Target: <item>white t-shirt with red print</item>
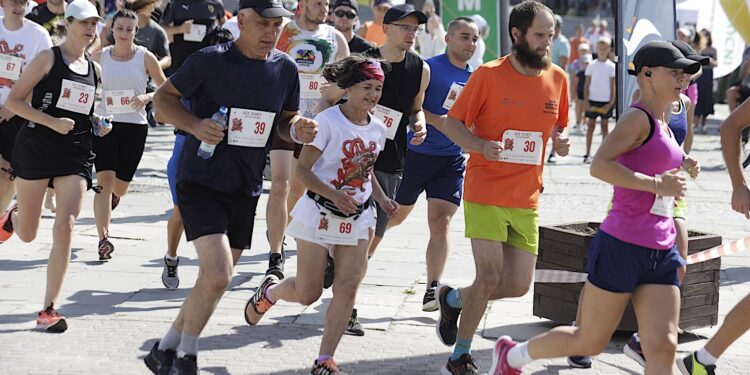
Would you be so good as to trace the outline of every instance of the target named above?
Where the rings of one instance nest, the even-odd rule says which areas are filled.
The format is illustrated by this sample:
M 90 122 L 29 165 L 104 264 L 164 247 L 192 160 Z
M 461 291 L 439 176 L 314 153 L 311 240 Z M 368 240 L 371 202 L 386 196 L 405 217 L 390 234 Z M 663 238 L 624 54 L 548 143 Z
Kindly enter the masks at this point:
M 0 18 L 0 55 L 6 55 L 1 57 L 0 66 L 1 73 L 0 74 L 0 106 L 4 106 L 6 101 L 15 81 L 4 77 L 23 72 L 23 67 L 27 64 L 42 51 L 52 47 L 52 43 L 48 32 L 41 26 L 32 21 L 25 19 L 23 25 L 20 29 L 13 31 L 6 29 L 2 18 Z
M 319 113 L 315 118 L 318 123 L 318 133 L 314 141 L 308 144 L 322 151 L 322 153 L 312 168 L 312 172 L 323 182 L 338 190 L 345 190 L 353 192 L 352 196 L 360 205 L 369 199 L 372 193 L 372 184 L 371 180 L 374 176 L 373 170 L 378 154 L 385 147 L 386 135 L 386 129 L 384 124 L 373 116 L 370 116 L 370 122 L 366 125 L 357 125 L 348 120 L 341 111 L 339 106 L 334 106 Z M 292 217 L 303 222 L 307 225 L 315 226 L 319 217 L 320 209 L 312 199 L 304 195 L 297 203 L 291 213 Z M 373 208 L 367 208 L 358 220 L 360 225 L 370 226 L 374 225 L 375 216 Z

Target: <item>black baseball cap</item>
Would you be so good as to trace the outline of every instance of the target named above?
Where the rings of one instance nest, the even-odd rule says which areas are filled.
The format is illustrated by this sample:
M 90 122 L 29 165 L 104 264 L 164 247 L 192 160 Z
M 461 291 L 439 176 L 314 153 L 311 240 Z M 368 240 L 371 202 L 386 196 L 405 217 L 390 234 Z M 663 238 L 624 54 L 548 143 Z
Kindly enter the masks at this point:
M 652 41 L 641 47 L 636 53 L 633 61 L 635 69 L 627 71 L 631 75 L 638 75 L 643 67 L 665 67 L 675 69 L 680 69 L 689 74 L 694 74 L 700 70 L 700 63 L 686 57 L 671 43 L 663 41 Z
M 240 0 L 240 4 L 239 9 L 251 8 L 264 18 L 292 17 L 293 13 L 285 9 L 280 0 Z
M 419 24 L 425 24 L 427 21 L 427 16 L 423 13 L 415 9 L 413 5 L 409 4 L 401 4 L 392 7 L 387 11 L 384 17 L 383 24 L 389 24 L 394 22 L 405 18 L 411 15 L 416 15 Z
M 688 44 L 682 41 L 678 40 L 674 40 L 670 42 L 687 58 L 698 62 L 702 65 L 707 65 L 710 63 L 710 59 L 708 56 L 704 56 L 699 54 Z
M 347 6 L 354 10 L 357 14 L 358 12 L 358 5 L 356 0 L 336 0 L 333 5 L 332 9 L 336 9 L 340 6 Z

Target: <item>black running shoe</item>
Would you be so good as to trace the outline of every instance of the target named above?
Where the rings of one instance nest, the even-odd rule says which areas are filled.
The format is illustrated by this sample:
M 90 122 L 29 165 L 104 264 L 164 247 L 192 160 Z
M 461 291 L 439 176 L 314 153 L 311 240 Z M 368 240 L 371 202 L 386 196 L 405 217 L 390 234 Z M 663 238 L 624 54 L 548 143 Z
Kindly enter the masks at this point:
M 331 287 L 334 281 L 334 260 L 329 254 L 327 257 L 327 265 L 325 270 L 324 279 L 324 289 L 327 289 Z
M 452 346 L 455 344 L 458 330 L 458 321 L 461 309 L 452 307 L 447 303 L 447 294 L 454 289 L 447 285 L 443 284 L 437 287 L 438 305 L 440 312 L 437 322 L 436 327 L 437 336 L 442 343 L 447 346 Z
M 172 366 L 176 353 L 174 350 L 158 350 L 159 342 L 158 340 L 152 348 L 148 355 L 143 359 L 148 368 L 156 375 L 168 375 Z
M 478 368 L 474 363 L 470 354 L 463 354 L 455 362 L 449 359 L 445 367 L 441 368 L 441 375 L 479 375 Z
M 362 326 L 358 320 L 357 315 L 357 309 L 353 309 L 346 331 L 347 334 L 358 336 L 364 336 L 365 334 Z
M 573 368 L 583 368 L 587 369 L 592 367 L 593 360 L 591 356 L 569 356 L 567 359 L 569 366 Z
M 426 290 L 423 299 L 422 311 L 428 312 L 437 311 L 438 307 L 437 302 L 435 297 L 435 293 L 438 285 L 438 281 L 433 281 L 430 286 Z
M 173 362 L 172 366 L 168 374 L 171 375 L 198 375 L 197 356 L 193 355 L 186 355 L 183 357 L 176 357 Z
M 113 193 L 112 192 L 111 199 L 111 210 L 113 211 L 118 207 L 121 198 Z
M 98 249 L 99 261 L 109 261 L 112 257 L 111 255 L 114 251 L 114 246 L 109 240 L 107 235 L 99 241 Z
M 283 248 L 281 253 L 269 253 L 269 265 L 267 270 L 265 274 L 269 275 L 273 274 L 280 280 L 284 279 L 284 270 L 285 256 Z

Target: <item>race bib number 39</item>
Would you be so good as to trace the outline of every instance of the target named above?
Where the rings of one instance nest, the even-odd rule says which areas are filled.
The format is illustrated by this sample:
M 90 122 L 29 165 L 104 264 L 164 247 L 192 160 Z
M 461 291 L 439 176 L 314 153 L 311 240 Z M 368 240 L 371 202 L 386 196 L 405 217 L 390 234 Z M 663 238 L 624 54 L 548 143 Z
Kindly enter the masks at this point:
M 387 107 L 378 104 L 374 109 L 374 116 L 378 119 L 383 122 L 386 128 L 387 132 L 386 137 L 391 140 L 394 140 L 397 131 L 403 114 L 402 113 Z
M 183 40 L 187 41 L 196 42 L 202 42 L 207 32 L 207 26 L 200 24 L 193 24 L 189 33 L 183 34 Z
M 334 215 L 321 215 L 319 221 L 315 234 L 316 240 L 327 244 L 355 246 L 358 242 L 356 224 L 353 218 L 341 218 Z
M 514 130 L 506 130 L 503 135 L 503 150 L 500 154 L 500 161 L 519 164 L 537 165 L 541 165 L 544 145 L 541 132 L 518 131 Z
M 275 113 L 255 110 L 236 108 L 231 108 L 228 127 L 228 145 L 247 147 L 265 147 L 272 130 Z
M 65 79 L 62 79 L 61 92 L 56 105 L 58 108 L 82 114 L 88 115 L 95 100 L 95 87 L 90 85 L 85 84 Z
M 320 90 L 326 82 L 322 75 L 314 74 L 300 73 L 300 98 L 305 99 L 318 99 L 322 96 Z
M 450 110 L 455 103 L 462 91 L 464 87 L 455 81 L 451 86 L 447 94 L 443 104 L 442 108 L 446 110 Z
M 2 54 L 0 54 L 0 78 L 8 79 L 15 82 L 19 79 L 23 63 L 23 59 L 20 57 Z
M 110 91 L 105 91 L 104 96 L 106 112 L 109 114 L 118 114 L 135 112 L 135 110 L 131 107 L 130 100 L 134 95 L 134 90 L 114 90 Z

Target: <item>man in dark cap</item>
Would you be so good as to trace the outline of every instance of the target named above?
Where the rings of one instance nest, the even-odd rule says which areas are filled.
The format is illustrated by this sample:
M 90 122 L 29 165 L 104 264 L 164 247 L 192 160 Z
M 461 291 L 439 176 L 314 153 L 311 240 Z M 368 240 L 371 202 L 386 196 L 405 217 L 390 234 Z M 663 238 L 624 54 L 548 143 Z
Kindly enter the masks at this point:
M 337 0 L 333 6 L 333 24 L 335 28 L 343 34 L 348 43 L 349 49 L 351 53 L 360 53 L 376 46 L 362 37 L 354 33 L 353 30 L 358 21 L 358 5 L 356 0 Z
M 262 191 L 262 172 L 273 132 L 277 132 L 288 141 L 292 141 L 291 130 L 299 142 L 312 142 L 317 131 L 315 122 L 299 116 L 299 79 L 297 67 L 290 57 L 274 48 L 282 27 L 282 16 L 292 16 L 278 0 L 241 0 L 238 16 L 239 37 L 236 41 L 203 49 L 191 55 L 157 92 L 154 99 L 157 110 L 166 121 L 189 134 L 185 142 L 177 177 L 177 196 L 188 241 L 193 241 L 200 261 L 199 276 L 193 289 L 183 305 L 178 316 L 162 340 L 158 341 L 145 359 L 147 366 L 156 374 L 197 374 L 198 338 L 231 279 L 235 265 L 243 249 L 250 249 L 257 202 Z M 196 154 L 201 143 L 215 146 L 215 152 L 206 161 Z M 227 114 L 230 128 L 211 119 L 212 115 L 221 109 Z M 191 101 L 190 112 L 179 102 L 183 98 Z

